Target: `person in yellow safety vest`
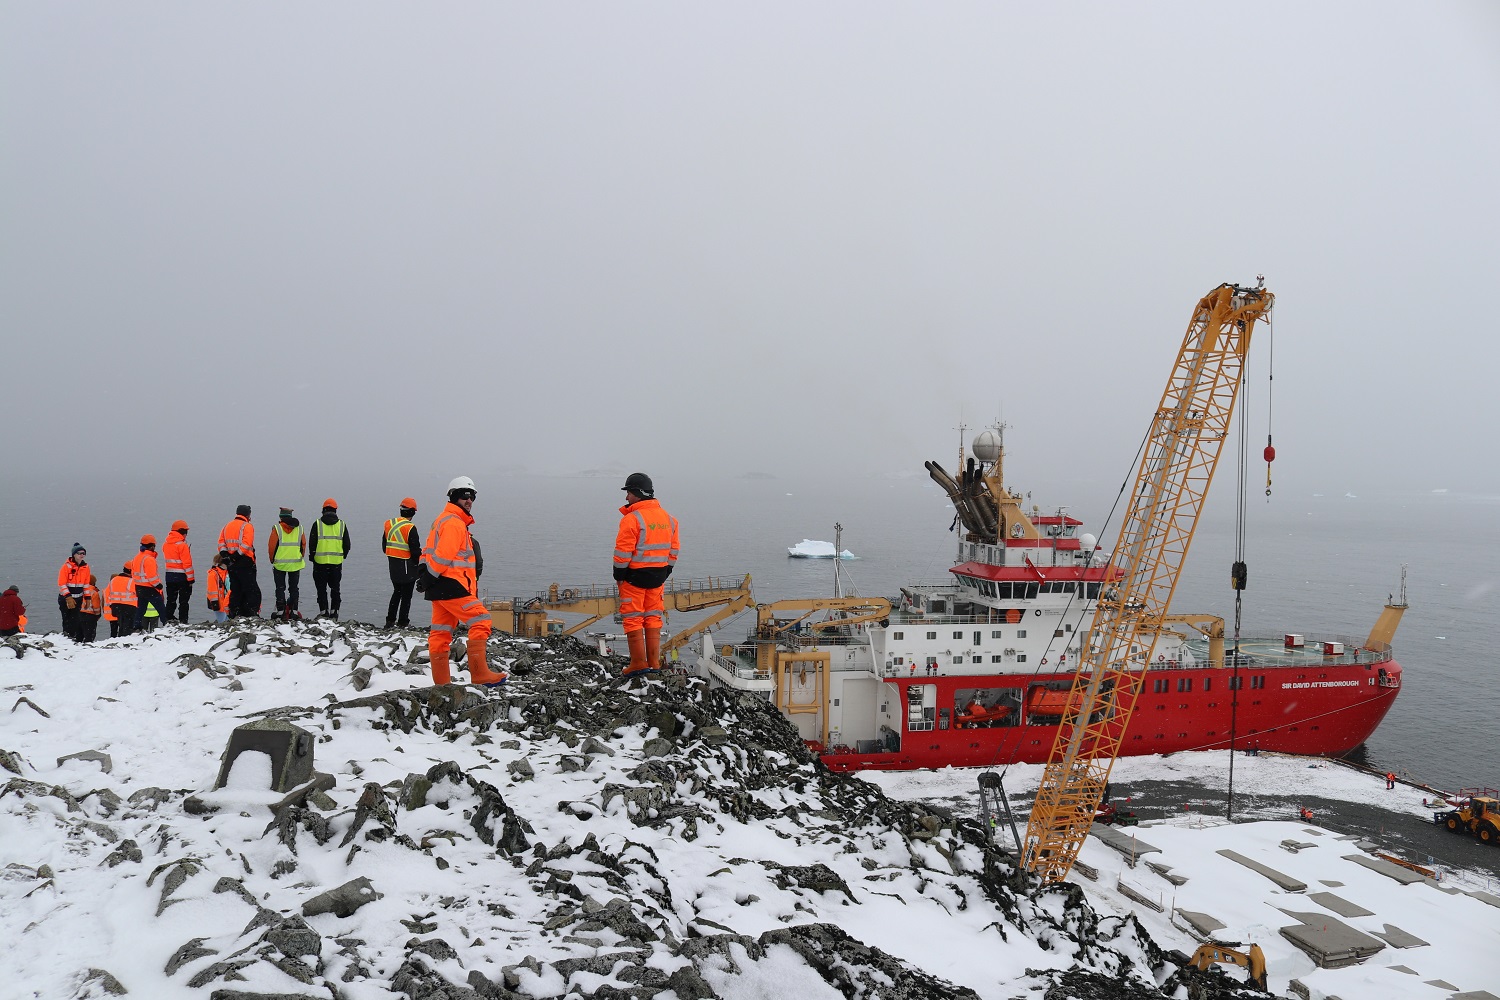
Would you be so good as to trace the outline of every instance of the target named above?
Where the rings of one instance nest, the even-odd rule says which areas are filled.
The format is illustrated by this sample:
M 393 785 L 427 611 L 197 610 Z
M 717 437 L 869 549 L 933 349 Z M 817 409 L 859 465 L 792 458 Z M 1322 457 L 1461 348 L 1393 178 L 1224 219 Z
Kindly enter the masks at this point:
M 227 620 L 231 599 L 231 585 L 227 567 L 232 556 L 227 551 L 215 556 L 208 574 L 208 590 L 207 603 L 209 611 L 213 614 L 215 621 L 221 623 Z
M 104 593 L 103 601 L 110 609 L 110 637 L 128 636 L 133 632 L 138 600 L 131 575 L 130 568 L 126 566 L 109 580 Z
M 351 548 L 347 527 L 338 514 L 338 506 L 334 498 L 327 498 L 324 502 L 320 518 L 311 526 L 312 544 L 310 550 L 320 618 L 338 619 L 341 602 L 341 583 L 343 563 Z
M 388 559 L 388 565 L 393 591 L 384 625 L 387 629 L 394 627 L 405 628 L 410 625 L 409 617 L 414 588 L 420 565 L 421 550 L 420 539 L 412 520 L 417 510 L 417 503 L 412 497 L 405 497 L 400 503 L 397 517 L 386 520 L 383 531 L 383 550 Z
M 306 539 L 292 508 L 281 507 L 279 520 L 268 536 L 268 556 L 272 565 L 275 591 L 275 614 L 289 620 L 302 618 L 298 609 L 300 571 L 305 567 Z
M 622 489 L 627 495 L 616 537 L 613 558 L 613 577 L 617 584 L 623 628 L 629 644 L 630 662 L 621 674 L 626 677 L 651 673 L 660 669 L 660 635 L 663 624 L 663 587 L 679 556 L 680 546 L 678 521 L 655 500 L 653 483 L 647 474 L 637 472 L 628 476 Z

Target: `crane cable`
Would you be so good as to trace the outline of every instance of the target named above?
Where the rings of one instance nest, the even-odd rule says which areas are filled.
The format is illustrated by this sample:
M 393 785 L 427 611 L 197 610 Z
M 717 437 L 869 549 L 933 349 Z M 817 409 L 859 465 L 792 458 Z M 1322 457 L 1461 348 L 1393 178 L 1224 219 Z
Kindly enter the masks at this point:
M 1231 686 L 1231 711 L 1229 749 L 1229 766 L 1226 799 L 1226 819 L 1232 821 L 1234 804 L 1234 752 L 1237 733 L 1237 712 L 1240 688 L 1242 595 L 1247 585 L 1247 568 L 1245 560 L 1247 497 L 1248 435 L 1249 418 L 1243 403 L 1238 439 L 1238 472 L 1234 540 L 1234 560 L 1231 570 L 1231 583 L 1234 593 L 1234 617 Z M 1265 316 L 1270 344 L 1268 371 L 1268 406 L 1267 444 L 1263 456 L 1267 462 L 1266 491 L 1267 503 L 1271 495 L 1271 463 L 1275 457 L 1271 433 L 1271 403 L 1274 374 L 1274 338 L 1270 315 Z M 1241 368 L 1241 398 L 1247 400 L 1249 395 L 1244 390 L 1249 378 Z

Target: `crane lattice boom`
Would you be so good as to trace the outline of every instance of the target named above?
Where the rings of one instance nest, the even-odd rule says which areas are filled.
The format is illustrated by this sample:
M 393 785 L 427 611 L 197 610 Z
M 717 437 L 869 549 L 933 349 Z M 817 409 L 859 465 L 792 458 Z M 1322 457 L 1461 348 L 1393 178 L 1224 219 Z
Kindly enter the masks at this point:
M 1269 314 L 1275 297 L 1263 289 L 1224 284 L 1210 292 L 1196 307 L 1152 424 L 1113 559 L 1119 579 L 1100 597 L 1068 703 L 1035 800 L 1025 836 L 1024 864 L 1049 882 L 1065 879 L 1089 830 L 1133 710 L 1228 431 L 1254 324 Z

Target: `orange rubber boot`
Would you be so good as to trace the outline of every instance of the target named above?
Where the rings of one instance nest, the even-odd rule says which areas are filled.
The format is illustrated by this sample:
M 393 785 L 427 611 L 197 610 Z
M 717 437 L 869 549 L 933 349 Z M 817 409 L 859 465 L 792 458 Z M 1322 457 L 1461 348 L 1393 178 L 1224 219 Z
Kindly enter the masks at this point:
M 504 683 L 508 680 L 508 674 L 503 671 L 496 673 L 489 670 L 487 662 L 487 647 L 484 643 L 476 645 L 471 642 L 468 654 L 469 669 L 472 683 L 478 685 L 496 685 Z
M 626 633 L 630 651 L 630 662 L 622 672 L 622 676 L 632 676 L 649 671 L 649 665 L 646 653 L 646 640 L 644 631 L 638 630 Z
M 652 627 L 648 625 L 644 631 L 645 639 L 647 670 L 653 672 L 659 671 L 662 665 L 660 648 L 661 642 L 661 627 Z
M 433 653 L 431 657 L 431 673 L 435 685 L 446 685 L 450 683 L 451 679 L 448 651 L 444 650 L 441 654 Z

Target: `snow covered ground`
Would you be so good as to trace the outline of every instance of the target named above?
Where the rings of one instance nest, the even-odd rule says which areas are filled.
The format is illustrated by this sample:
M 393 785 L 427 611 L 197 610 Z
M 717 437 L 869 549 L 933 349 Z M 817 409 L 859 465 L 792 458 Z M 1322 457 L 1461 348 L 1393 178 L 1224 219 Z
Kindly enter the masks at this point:
M 195 627 L 81 647 L 54 635 L 1 646 L 0 863 L 0 982 L 4 996 L 208 997 L 229 990 L 294 997 L 544 997 L 595 994 L 675 997 L 1018 996 L 1046 983 L 1027 970 L 1090 969 L 1153 989 L 1173 969 L 1153 968 L 1132 921 L 1105 925 L 1055 891 L 1012 898 L 972 828 L 959 831 L 856 780 L 822 772 L 769 708 L 689 683 L 653 682 L 645 694 L 623 693 L 611 666 L 498 637 L 491 649 L 514 673 L 507 689 L 430 688 L 420 659 L 425 636 L 350 625 Z M 310 731 L 317 769 L 335 777 L 336 787 L 279 806 L 265 754 L 241 753 L 224 788 L 212 788 L 233 727 L 270 714 Z M 104 760 L 58 760 L 81 751 L 109 756 Z M 324 895 L 343 888 L 342 911 Z
M 927 797 L 945 782 L 972 791 L 973 771 L 871 776 L 868 782 L 819 770 L 786 725 L 763 704 L 672 678 L 629 691 L 584 646 L 494 639 L 491 652 L 513 670 L 506 690 L 427 686 L 422 632 L 390 632 L 352 624 L 250 627 L 197 626 L 81 647 L 54 635 L 0 645 L 0 935 L 0 996 L 232 997 L 460 998 L 589 996 L 1014 998 L 1056 987 L 1059 996 L 1176 995 L 1183 973 L 1157 946 L 1191 951 L 1198 941 L 1170 919 L 1171 904 L 1211 914 L 1227 926 L 1222 936 L 1259 942 L 1269 955 L 1274 989 L 1296 977 L 1322 997 L 1447 997 L 1431 980 L 1465 989 L 1494 988 L 1500 909 L 1423 884 L 1403 886 L 1342 859 L 1353 846 L 1294 824 L 1140 827 L 1186 882 L 1178 887 L 1091 840 L 1081 858 L 1100 872 L 1097 884 L 1074 875 L 1095 905 L 1087 908 L 1069 887 L 1013 895 L 978 827 L 899 800 Z M 1348 922 L 1374 932 L 1386 921 L 1430 943 L 1414 949 L 1388 948 L 1351 970 L 1317 970 L 1278 933 L 1288 910 L 1317 911 L 1308 895 L 1267 892 L 1264 878 L 1213 853 L 1225 845 L 1375 912 Z M 316 767 L 337 781 L 325 797 L 306 788 L 290 802 L 270 789 L 270 758 L 242 753 L 223 788 L 212 787 L 232 728 L 271 716 L 310 731 Z M 1244 785 L 1367 779 L 1264 755 L 1236 767 Z M 1164 903 L 1165 914 L 1127 899 L 1118 881 Z M 1215 764 L 1185 757 L 1155 762 L 1199 773 Z M 1140 758 L 1116 767 L 1120 783 L 1150 763 Z M 1314 844 L 1292 855 L 1278 845 L 1286 838 Z M 109 758 L 62 759 L 86 751 Z
M 1213 935 L 1219 940 L 1259 943 L 1267 955 L 1271 991 L 1284 994 L 1293 978 L 1305 985 L 1314 999 L 1326 996 L 1430 1000 L 1461 991 L 1500 991 L 1500 900 L 1493 879 L 1452 872 L 1441 882 L 1403 884 L 1349 860 L 1348 855 L 1370 856 L 1344 834 L 1297 822 L 1273 821 L 1227 824 L 1224 820 L 1186 812 L 1170 819 L 1119 830 L 1161 851 L 1143 856 L 1133 868 L 1124 856 L 1091 836 L 1078 858 L 1099 873 L 1095 882 L 1076 869 L 1070 877 L 1101 912 L 1136 915 L 1160 945 L 1190 952 L 1203 940 L 1173 909 L 1207 913 L 1225 926 Z M 1429 794 L 1402 784 L 1388 792 L 1379 778 L 1332 762 L 1265 753 L 1235 759 L 1235 786 L 1244 796 L 1285 797 L 1379 803 L 1384 810 L 1429 821 L 1434 808 L 1423 803 Z M 1427 943 L 1414 948 L 1387 947 L 1360 964 L 1340 969 L 1320 969 L 1279 931 L 1299 922 L 1286 911 L 1321 913 L 1366 934 L 1379 936 L 1390 923 Z M 1113 785 L 1125 789 L 1173 779 L 1201 784 L 1205 790 L 1223 788 L 1229 775 L 1227 753 L 1189 753 L 1170 756 L 1117 759 L 1110 774 Z M 976 772 L 970 768 L 920 772 L 867 772 L 860 774 L 895 798 L 972 804 L 977 809 Z M 1230 849 L 1307 883 L 1304 891 L 1286 892 L 1259 874 L 1217 853 Z M 1041 777 L 1042 765 L 1013 765 L 1005 771 L 1006 787 L 1013 799 L 1030 800 Z M 1309 895 L 1329 892 L 1370 914 L 1356 917 L 1340 916 Z M 1185 881 L 1180 887 L 1144 863 L 1164 864 Z M 1121 892 L 1121 880 L 1127 888 L 1160 904 L 1160 913 Z M 1281 846 L 1284 840 L 1310 845 L 1293 852 Z

